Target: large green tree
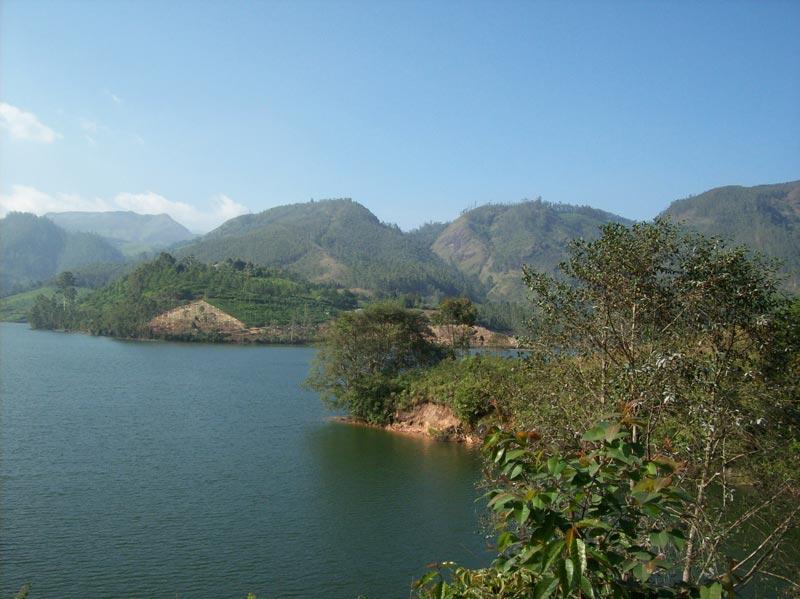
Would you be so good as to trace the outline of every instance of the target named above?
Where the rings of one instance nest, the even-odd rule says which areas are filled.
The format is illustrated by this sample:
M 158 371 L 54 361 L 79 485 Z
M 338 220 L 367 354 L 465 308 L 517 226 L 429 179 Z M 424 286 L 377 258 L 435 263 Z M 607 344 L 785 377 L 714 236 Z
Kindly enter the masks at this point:
M 683 555 L 683 581 L 691 584 L 702 578 L 730 579 L 735 586 L 745 585 L 760 572 L 770 571 L 769 564 L 785 543 L 787 531 L 800 522 L 800 485 L 796 474 L 785 467 L 798 458 L 797 397 L 797 363 L 785 327 L 786 299 L 779 294 L 776 266 L 742 247 L 730 247 L 718 239 L 687 233 L 668 223 L 660 221 L 629 226 L 605 225 L 600 240 L 573 242 L 561 278 L 527 271 L 525 276 L 537 308 L 532 324 L 534 353 L 541 363 L 558 364 L 582 401 L 570 406 L 578 427 L 624 404 L 640 422 L 632 428 L 633 441 L 642 442 L 648 456 L 663 454 L 689 465 L 680 475 L 680 485 L 694 497 Z M 728 541 L 735 531 L 747 531 L 747 549 L 734 550 Z M 741 484 L 757 489 L 757 493 L 742 493 Z M 768 513 L 771 526 L 760 524 Z
M 371 422 L 385 422 L 390 419 L 394 406 L 394 396 L 401 388 L 397 377 L 411 370 L 430 365 L 442 358 L 442 350 L 432 343 L 428 319 L 422 312 L 408 310 L 391 303 L 372 304 L 363 310 L 343 313 L 330 325 L 306 383 L 319 392 L 331 406 L 348 410 L 351 416 Z

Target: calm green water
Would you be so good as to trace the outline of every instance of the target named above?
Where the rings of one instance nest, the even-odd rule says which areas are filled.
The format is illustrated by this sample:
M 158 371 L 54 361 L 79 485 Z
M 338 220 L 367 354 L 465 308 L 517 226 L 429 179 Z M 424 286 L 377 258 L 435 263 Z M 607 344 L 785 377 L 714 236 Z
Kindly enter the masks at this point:
M 313 349 L 125 342 L 77 335 L 29 331 L 25 325 L 1 324 L 0 329 L 0 387 L 2 426 L 0 466 L 0 596 L 10 598 L 23 582 L 32 582 L 31 599 L 81 597 L 243 598 L 248 591 L 264 597 L 408 597 L 409 582 L 431 561 L 453 559 L 475 567 L 487 561 L 478 521 L 480 506 L 474 484 L 479 477 L 479 458 L 465 447 L 431 442 L 330 422 L 316 395 L 300 388 L 313 354 Z

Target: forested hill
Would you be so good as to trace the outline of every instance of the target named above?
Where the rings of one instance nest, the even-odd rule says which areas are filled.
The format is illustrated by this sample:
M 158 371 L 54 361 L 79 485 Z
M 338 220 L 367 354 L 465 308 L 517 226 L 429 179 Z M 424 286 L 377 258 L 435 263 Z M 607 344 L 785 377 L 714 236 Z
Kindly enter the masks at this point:
M 124 252 L 128 254 L 165 248 L 179 242 L 190 239 L 195 236 L 185 227 L 166 214 L 152 215 L 140 214 L 128 211 L 114 211 L 112 212 L 71 212 L 49 213 L 45 216 L 67 231 L 76 232 L 94 233 L 108 239 Z
M 334 282 L 349 288 L 367 289 L 383 293 L 415 293 L 424 296 L 453 296 L 466 295 L 479 300 L 483 294 L 481 283 L 459 271 L 454 265 L 442 259 L 419 237 L 404 233 L 396 226 L 385 224 L 363 206 L 348 199 L 336 199 L 277 207 L 258 214 L 249 214 L 232 219 L 200 239 L 181 248 L 179 255 L 192 255 L 202 261 L 217 261 L 229 258 L 239 258 L 263 265 L 284 267 L 317 282 Z
M 250 327 L 263 327 L 289 325 L 312 327 L 333 318 L 340 310 L 355 308 L 357 300 L 353 294 L 330 285 L 312 283 L 297 275 L 274 268 L 263 267 L 240 261 L 231 260 L 212 265 L 202 263 L 192 258 L 177 259 L 163 252 L 157 259 L 138 266 L 134 271 L 75 302 L 53 300 L 41 297 L 29 314 L 29 321 L 34 328 L 51 328 L 81 330 L 93 333 L 125 337 L 149 336 L 148 323 L 153 317 L 196 300 L 203 300 Z
M 699 195 L 673 202 L 662 216 L 681 222 L 703 233 L 724 237 L 741 244 L 745 244 L 769 256 L 780 259 L 784 264 L 782 272 L 788 276 L 787 285 L 793 291 L 800 291 L 800 180 L 788 183 L 757 186 L 753 187 L 727 186 L 713 189 Z
M 46 218 L 24 213 L 10 213 L 0 221 L 0 293 L 5 294 L 24 289 L 52 277 L 61 271 L 77 269 L 90 264 L 101 263 L 119 263 L 125 260 L 122 253 L 107 241 L 97 235 L 86 233 L 71 233 L 62 229 Z
M 438 256 L 457 265 L 464 274 L 476 276 L 488 287 L 490 300 L 521 300 L 525 294 L 521 269 L 524 264 L 538 270 L 553 272 L 566 255 L 568 241 L 580 237 L 591 239 L 598 237 L 602 225 L 609 222 L 630 223 L 628 220 L 613 214 L 589 207 L 556 204 L 535 200 L 512 204 L 490 204 L 468 211 L 444 229 L 434 241 L 432 248 Z

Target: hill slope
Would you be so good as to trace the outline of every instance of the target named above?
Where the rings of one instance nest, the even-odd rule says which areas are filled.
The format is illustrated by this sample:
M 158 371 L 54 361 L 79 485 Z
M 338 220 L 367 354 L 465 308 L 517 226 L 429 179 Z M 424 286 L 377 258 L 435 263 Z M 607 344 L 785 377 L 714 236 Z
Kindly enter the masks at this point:
M 71 233 L 62 229 L 46 218 L 24 213 L 10 213 L 0 221 L 0 292 L 7 293 L 24 289 L 38 282 L 43 281 L 64 270 L 70 270 L 95 263 L 123 262 L 124 258 L 121 252 L 107 241 L 97 235 L 86 233 Z
M 69 232 L 94 233 L 110 240 L 122 250 L 130 253 L 139 249 L 160 249 L 195 237 L 188 229 L 174 220 L 168 214 L 147 215 L 126 211 L 115 211 L 113 212 L 73 212 L 51 213 L 44 215 L 57 225 Z
M 751 247 L 767 255 L 784 261 L 783 271 L 788 277 L 786 286 L 795 291 L 800 290 L 800 181 L 751 187 L 731 186 L 716 188 L 696 196 L 673 202 L 661 216 L 684 223 L 688 226 L 705 234 L 717 235 Z
M 134 271 L 102 288 L 90 293 L 72 306 L 42 298 L 31 309 L 29 320 L 34 328 L 61 328 L 82 330 L 98 334 L 127 337 L 151 336 L 154 332 L 147 327 L 153 318 L 182 306 L 203 301 L 249 327 L 280 327 L 285 325 L 310 330 L 334 316 L 339 310 L 355 308 L 356 296 L 328 285 L 314 284 L 296 275 L 277 269 L 261 267 L 240 262 L 227 262 L 211 266 L 189 258 L 178 260 L 163 252 L 156 260 L 139 265 Z M 212 333 L 208 340 L 221 340 L 213 336 L 214 331 L 199 331 L 199 333 Z
M 594 238 L 598 236 L 600 226 L 608 222 L 631 222 L 621 217 L 594 208 L 552 204 L 538 200 L 512 204 L 486 205 L 466 212 L 442 231 L 431 247 L 439 257 L 454 264 L 465 274 L 476 276 L 489 287 L 489 297 L 494 300 L 521 300 L 526 293 L 521 278 L 523 265 L 529 265 L 535 269 L 552 272 L 565 257 L 567 242 L 576 237 Z
M 318 282 L 333 282 L 347 287 L 373 290 L 384 293 L 418 293 L 425 296 L 469 294 L 474 297 L 481 297 L 480 285 L 443 260 L 415 236 L 404 234 L 398 227 L 385 224 L 363 206 L 348 199 L 313 202 L 277 207 L 258 214 L 249 214 L 232 219 L 200 239 L 181 248 L 179 255 L 192 255 L 203 261 L 217 261 L 229 258 L 239 258 L 263 265 L 283 267 Z

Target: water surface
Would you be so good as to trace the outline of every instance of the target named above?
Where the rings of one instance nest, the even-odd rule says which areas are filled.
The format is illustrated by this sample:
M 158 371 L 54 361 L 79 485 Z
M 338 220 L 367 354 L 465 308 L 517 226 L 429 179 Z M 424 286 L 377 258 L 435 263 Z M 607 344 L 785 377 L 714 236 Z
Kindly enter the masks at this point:
M 478 456 L 462 446 L 432 442 L 331 422 L 316 395 L 299 387 L 315 350 L 295 347 L 255 347 L 137 342 L 28 330 L 25 325 L 0 324 L 0 408 L 2 439 L 0 443 L 0 596 L 9 597 L 25 582 L 32 582 L 31 599 L 77 597 L 243 598 L 250 591 L 264 597 L 408 597 L 409 582 L 431 561 L 451 559 L 476 567 L 487 561 L 478 521 L 480 506 L 474 484 L 479 477 Z

